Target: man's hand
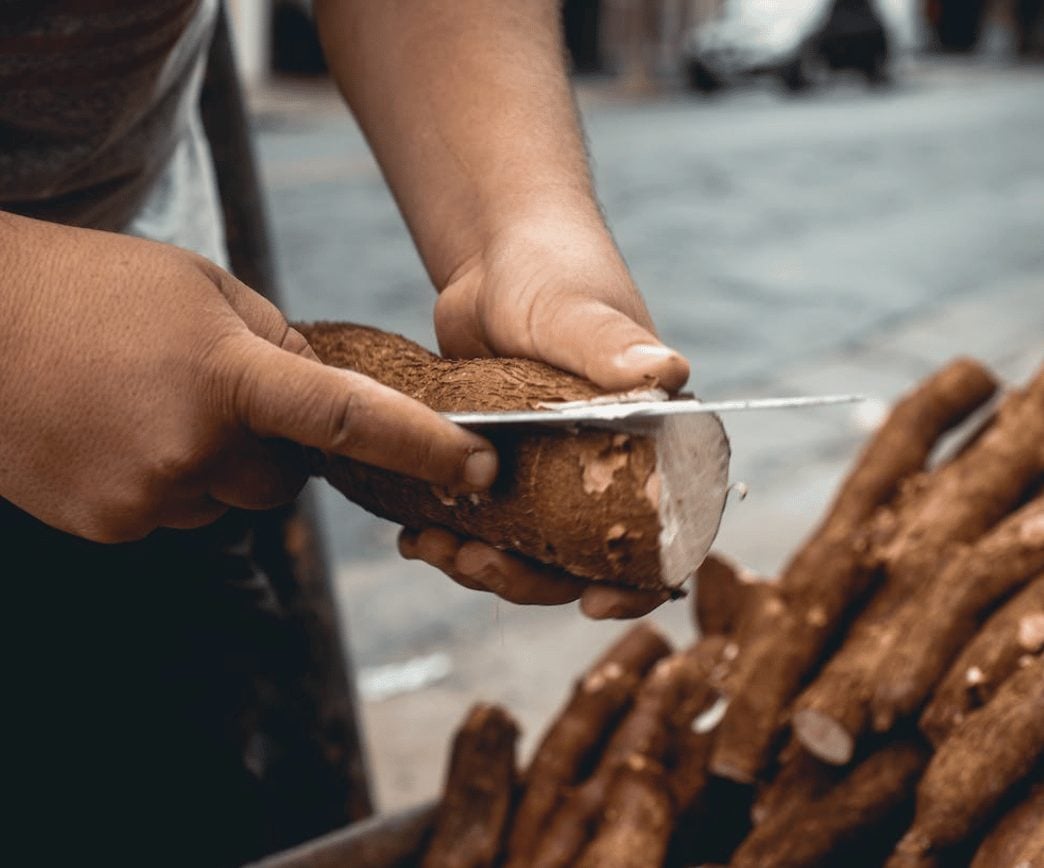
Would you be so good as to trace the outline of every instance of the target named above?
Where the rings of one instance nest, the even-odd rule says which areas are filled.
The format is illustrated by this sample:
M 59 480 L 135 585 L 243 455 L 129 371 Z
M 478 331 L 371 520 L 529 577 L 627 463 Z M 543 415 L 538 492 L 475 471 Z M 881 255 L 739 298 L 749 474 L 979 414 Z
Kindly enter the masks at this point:
M 459 269 L 439 297 L 436 308 L 436 330 L 442 352 L 449 357 L 517 356 L 540 360 L 588 378 L 609 390 L 623 390 L 653 384 L 675 391 L 688 379 L 689 363 L 655 337 L 644 303 L 607 232 L 588 225 L 550 221 L 521 224 L 514 232 L 506 233 L 485 255 Z M 593 618 L 640 616 L 666 599 L 662 593 L 623 590 L 585 583 L 534 563 L 513 558 L 478 541 L 463 541 L 443 530 L 407 531 L 400 536 L 400 550 L 405 557 L 424 559 L 468 587 L 489 590 L 515 603 L 557 604 L 580 598 L 583 611 Z
M 655 340 L 645 307 L 604 224 L 593 192 L 584 147 L 564 63 L 559 1 L 539 0 L 511 3 L 500 0 L 314 0 L 315 14 L 331 70 L 372 146 L 413 235 L 433 283 L 442 293 L 436 312 L 436 326 L 443 352 L 455 356 L 510 355 L 539 359 L 583 375 L 610 389 L 625 389 L 654 381 L 671 390 L 687 378 L 687 362 Z M 663 598 L 595 586 L 587 590 L 574 580 L 555 576 L 475 542 L 463 542 L 441 532 L 405 533 L 402 552 L 435 563 L 465 585 L 487 588 L 518 602 L 561 602 L 581 595 L 584 612 L 595 617 L 626 617 L 644 613 Z
M 496 475 L 496 456 L 487 440 L 451 424 L 421 404 L 361 376 L 324 366 L 272 305 L 212 263 L 176 248 L 106 233 L 71 228 L 0 214 L 0 266 L 4 277 L 0 315 L 0 495 L 50 525 L 99 542 L 139 539 L 158 526 L 189 528 L 211 522 L 230 507 L 266 508 L 291 500 L 307 477 L 301 443 L 432 481 L 461 492 L 485 489 Z

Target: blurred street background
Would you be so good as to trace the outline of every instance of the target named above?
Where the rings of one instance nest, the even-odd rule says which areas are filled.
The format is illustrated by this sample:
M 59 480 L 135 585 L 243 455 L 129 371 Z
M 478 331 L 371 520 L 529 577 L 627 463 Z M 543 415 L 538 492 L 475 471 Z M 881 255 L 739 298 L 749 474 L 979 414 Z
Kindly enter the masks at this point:
M 1044 357 L 1044 66 L 1032 58 L 1039 49 L 1039 3 L 885 3 L 872 7 L 887 37 L 887 62 L 878 69 L 874 54 L 855 54 L 858 64 L 835 72 L 818 23 L 799 33 L 792 48 L 754 46 L 744 55 L 762 58 L 752 67 L 722 61 L 714 45 L 749 38 L 732 3 L 567 3 L 578 97 L 607 219 L 667 341 L 693 362 L 692 390 L 707 398 L 861 391 L 872 399 L 859 406 L 726 418 L 733 449 L 732 478 L 747 483 L 748 497 L 729 502 L 717 548 L 770 575 L 822 512 L 844 469 L 891 399 L 957 353 L 978 356 L 1012 381 L 1024 378 Z M 458 587 L 431 568 L 398 559 L 393 528 L 322 489 L 323 521 L 363 703 L 368 743 L 381 809 L 394 809 L 436 794 L 450 734 L 472 701 L 501 701 L 522 721 L 528 750 L 575 675 L 622 627 L 585 621 L 574 608 L 526 610 Z M 301 6 L 240 2 L 235 7 L 243 70 L 250 88 L 262 168 L 291 319 L 350 319 L 399 332 L 434 348 L 431 314 L 434 294 L 367 146 L 326 78 Z M 653 617 L 681 643 L 692 635 L 688 604 L 665 604 Z M 787 4 L 753 0 L 757 19 Z

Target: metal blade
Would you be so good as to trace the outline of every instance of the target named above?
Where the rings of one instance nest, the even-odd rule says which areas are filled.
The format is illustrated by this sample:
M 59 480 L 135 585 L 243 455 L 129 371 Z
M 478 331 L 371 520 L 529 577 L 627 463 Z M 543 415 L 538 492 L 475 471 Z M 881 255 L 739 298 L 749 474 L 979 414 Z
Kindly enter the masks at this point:
M 463 426 L 513 425 L 526 424 L 555 425 L 604 424 L 694 413 L 717 413 L 738 411 L 805 408 L 856 402 L 864 400 L 863 395 L 828 395 L 824 396 L 804 396 L 703 402 L 695 399 L 625 401 L 613 402 L 576 402 L 539 409 L 510 411 L 472 412 L 450 412 L 441 414 L 449 420 Z

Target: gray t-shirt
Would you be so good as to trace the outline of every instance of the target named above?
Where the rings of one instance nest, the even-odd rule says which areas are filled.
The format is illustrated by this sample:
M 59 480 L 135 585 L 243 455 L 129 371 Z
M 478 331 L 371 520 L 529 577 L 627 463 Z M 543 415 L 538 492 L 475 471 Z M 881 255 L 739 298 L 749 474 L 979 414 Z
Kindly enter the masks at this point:
M 199 91 L 219 0 L 0 0 L 0 208 L 53 222 L 119 231 L 185 246 L 224 265 L 226 257 L 212 167 L 198 112 Z

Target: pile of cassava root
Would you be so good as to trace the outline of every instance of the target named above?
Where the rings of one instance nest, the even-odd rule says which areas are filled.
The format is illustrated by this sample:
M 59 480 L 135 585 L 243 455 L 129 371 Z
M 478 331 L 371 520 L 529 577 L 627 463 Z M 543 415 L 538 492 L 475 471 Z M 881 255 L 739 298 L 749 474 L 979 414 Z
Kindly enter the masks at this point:
M 990 373 L 974 361 L 959 358 L 902 398 L 864 449 L 823 519 L 775 581 L 760 580 L 721 557 L 711 556 L 700 569 L 694 603 L 700 638 L 689 648 L 674 651 L 652 627 L 638 623 L 584 673 L 522 774 L 516 770 L 516 725 L 506 711 L 490 705 L 473 708 L 455 738 L 445 790 L 422 865 L 610 868 L 713 864 L 740 866 L 973 866 L 979 868 L 1044 868 L 1044 372 L 990 404 L 998 387 Z M 962 424 L 963 436 L 948 439 L 945 457 L 935 453 L 940 436 Z

